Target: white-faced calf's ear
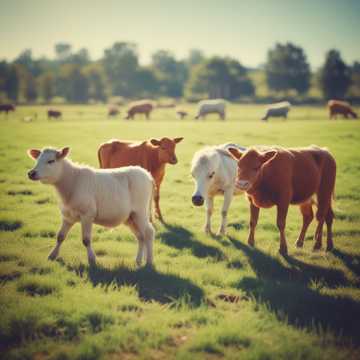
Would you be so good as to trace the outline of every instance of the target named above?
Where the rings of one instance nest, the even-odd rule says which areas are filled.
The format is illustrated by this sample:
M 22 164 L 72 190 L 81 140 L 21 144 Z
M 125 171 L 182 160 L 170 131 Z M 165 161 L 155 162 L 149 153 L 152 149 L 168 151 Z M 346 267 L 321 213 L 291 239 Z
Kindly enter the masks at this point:
M 70 148 L 68 147 L 64 147 L 62 150 L 58 151 L 57 152 L 57 156 L 56 154 L 57 159 L 62 159 L 66 157 L 69 153 L 70 152 Z
M 242 152 L 241 152 L 236 148 L 230 148 L 232 147 L 228 148 L 227 150 L 232 157 L 236 160 L 239 160 L 241 158 L 242 154 Z
M 159 140 L 155 139 L 151 139 L 150 142 L 152 145 L 156 146 L 160 146 L 161 142 Z
M 181 142 L 184 138 L 182 137 L 178 137 L 180 138 L 174 138 L 174 142 L 177 143 Z
M 40 156 L 41 152 L 40 150 L 36 149 L 29 149 L 27 152 L 28 156 L 33 159 L 37 159 Z
M 261 159 L 262 163 L 264 163 L 272 159 L 276 156 L 277 152 L 276 150 L 270 150 L 272 151 L 268 151 L 263 154 L 262 155 Z

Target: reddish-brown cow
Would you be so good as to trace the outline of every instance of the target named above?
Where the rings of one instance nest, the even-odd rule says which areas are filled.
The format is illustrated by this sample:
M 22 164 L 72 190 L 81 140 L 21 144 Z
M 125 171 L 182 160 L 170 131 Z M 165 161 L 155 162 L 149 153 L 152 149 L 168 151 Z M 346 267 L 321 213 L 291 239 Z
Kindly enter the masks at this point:
M 317 211 L 316 216 L 318 223 L 315 235 L 314 251 L 320 249 L 322 245 L 322 232 L 324 221 L 327 226 L 327 250 L 331 250 L 333 246 L 332 233 L 332 224 L 334 216 L 332 208 L 332 198 L 334 191 L 336 172 L 336 163 L 333 157 L 327 150 L 314 146 L 305 148 L 289 149 L 274 147 L 262 153 L 257 148 L 252 148 L 243 153 L 235 148 L 230 148 L 229 152 L 238 162 L 238 174 L 236 186 L 247 193 L 250 203 L 250 230 L 247 244 L 253 246 L 255 242 L 254 235 L 260 208 L 269 208 L 277 205 L 277 225 L 280 232 L 280 254 L 287 255 L 287 249 L 285 230 L 286 218 L 289 204 L 299 204 L 303 219 L 303 225 L 296 244 L 297 247 L 302 247 L 307 229 L 313 218 L 312 206 L 314 202 L 312 198 L 315 193 L 317 197 Z
M 136 165 L 143 167 L 151 173 L 155 181 L 156 187 L 154 195 L 156 214 L 161 221 L 164 221 L 159 207 L 160 193 L 160 187 L 165 174 L 165 167 L 167 163 L 172 164 L 176 164 L 178 160 L 175 154 L 175 150 L 176 144 L 183 140 L 183 137 L 171 139 L 165 137 L 160 140 L 153 139 L 139 143 L 126 141 L 112 140 L 109 142 L 101 145 L 98 151 L 98 155 L 99 163 L 101 168 L 113 168 L 125 166 Z
M 134 119 L 135 114 L 145 114 L 146 119 L 149 119 L 150 115 L 154 108 L 154 103 L 151 101 L 145 100 L 141 100 L 143 101 L 139 101 L 131 103 L 127 112 L 127 117 L 126 115 L 125 119 Z
M 357 115 L 351 107 L 349 103 L 342 101 L 335 100 L 331 100 L 328 102 L 329 114 L 330 119 L 336 118 L 337 115 L 341 115 L 345 117 L 346 119 L 349 116 L 353 118 L 357 118 L 358 116 Z
M 5 112 L 7 114 L 10 112 L 14 112 L 15 110 L 15 106 L 12 104 L 0 104 L 0 113 L 3 112 Z

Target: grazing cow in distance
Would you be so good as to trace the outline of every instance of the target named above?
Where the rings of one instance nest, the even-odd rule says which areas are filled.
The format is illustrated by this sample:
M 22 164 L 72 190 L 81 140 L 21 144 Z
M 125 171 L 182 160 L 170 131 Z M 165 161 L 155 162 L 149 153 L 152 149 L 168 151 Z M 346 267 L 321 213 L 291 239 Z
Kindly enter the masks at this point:
M 110 107 L 109 106 L 108 113 L 108 118 L 112 117 L 116 117 L 120 112 L 118 108 L 114 106 Z
M 328 102 L 329 114 L 329 118 L 332 119 L 336 119 L 337 115 L 341 115 L 345 118 L 349 118 L 347 117 L 349 116 L 355 119 L 359 117 L 358 116 L 351 107 L 349 103 L 343 101 L 335 100 L 331 100 L 329 101 Z
M 15 112 L 15 105 L 11 104 L 0 104 L 0 113 L 3 112 L 5 112 L 7 114 L 10 112 Z
M 221 120 L 225 120 L 225 115 L 226 104 L 225 100 L 221 99 L 215 99 L 211 100 L 204 100 L 199 102 L 198 107 L 198 112 L 196 116 L 195 115 L 195 119 L 203 119 L 207 116 L 206 115 L 214 113 L 218 114 Z
M 138 101 L 130 103 L 127 111 L 127 115 L 124 119 L 134 119 L 135 115 L 138 114 L 145 114 L 147 121 L 150 117 L 150 115 L 153 110 L 155 106 L 153 101 L 147 100 L 140 100 L 142 101 Z
M 291 105 L 288 101 L 284 101 L 284 102 L 275 103 L 268 106 L 265 115 L 261 120 L 265 121 L 269 119 L 271 117 L 282 117 L 285 119 L 287 119 L 288 112 L 290 111 Z
M 136 262 L 140 266 L 144 253 L 144 245 L 146 249 L 146 261 L 149 266 L 153 262 L 152 247 L 154 236 L 154 230 L 150 221 L 152 197 L 154 184 L 151 175 L 145 170 L 140 167 L 125 167 L 120 169 L 104 170 L 98 170 L 85 166 L 76 164 L 67 158 L 70 149 L 66 147 L 61 150 L 56 150 L 52 148 L 46 148 L 42 150 L 32 149 L 28 151 L 29 156 L 36 160 L 36 166 L 27 174 L 31 180 L 52 185 L 56 188 L 61 200 L 62 225 L 57 235 L 57 244 L 50 254 L 48 259 L 53 260 L 57 258 L 61 245 L 74 223 L 80 222 L 82 229 L 82 241 L 87 250 L 89 264 L 95 264 L 95 255 L 91 247 L 91 236 L 93 223 L 107 227 L 114 227 L 123 223 L 127 225 L 137 238 L 139 244 Z
M 182 120 L 189 114 L 185 111 L 183 110 L 177 110 L 176 113 L 177 117 Z
M 336 162 L 332 155 L 325 149 L 315 146 L 311 146 L 306 148 L 288 149 L 277 147 L 270 148 L 263 153 L 254 147 L 243 153 L 236 148 L 229 148 L 229 152 L 238 161 L 238 173 L 236 186 L 247 193 L 250 203 L 250 230 L 248 240 L 249 246 L 254 246 L 255 242 L 254 236 L 260 208 L 269 208 L 275 205 L 277 209 L 277 224 L 280 234 L 280 247 L 279 252 L 283 255 L 287 255 L 287 246 L 285 234 L 286 219 L 289 205 L 294 204 L 299 205 L 303 218 L 303 225 L 296 244 L 297 247 L 302 247 L 307 229 L 313 218 L 312 206 L 314 202 L 312 197 L 317 194 L 317 211 L 316 216 L 318 223 L 315 235 L 315 241 L 314 250 L 321 249 L 323 225 L 326 221 L 327 229 L 327 250 L 333 249 L 332 226 L 334 215 L 332 208 L 332 199 L 334 192 L 336 173 Z
M 192 203 L 196 206 L 202 206 L 205 201 L 206 208 L 206 221 L 204 229 L 207 234 L 211 234 L 211 218 L 213 211 L 213 198 L 217 195 L 224 195 L 224 200 L 221 213 L 222 219 L 220 227 L 217 233 L 224 236 L 226 229 L 227 215 L 233 196 L 242 193 L 235 186 L 235 181 L 237 173 L 237 163 L 229 154 L 227 150 L 229 147 L 239 149 L 239 151 L 245 151 L 245 148 L 232 144 L 225 144 L 216 146 L 204 148 L 195 153 L 192 160 L 191 173 L 196 185 L 195 191 L 192 197 Z
M 48 120 L 50 120 L 52 118 L 56 119 L 60 119 L 61 118 L 62 120 L 62 112 L 61 112 L 57 110 L 55 110 L 49 109 L 47 113 Z
M 160 187 L 165 174 L 165 168 L 166 164 L 176 164 L 178 160 L 175 154 L 175 150 L 176 144 L 182 141 L 182 137 L 172 139 L 165 137 L 160 140 L 155 139 L 151 139 L 147 141 L 139 142 L 112 140 L 99 146 L 98 153 L 99 164 L 102 169 L 120 167 L 132 165 L 137 165 L 143 167 L 151 173 L 154 179 L 156 186 L 154 196 L 156 214 L 160 221 L 163 221 L 159 203 L 160 199 Z

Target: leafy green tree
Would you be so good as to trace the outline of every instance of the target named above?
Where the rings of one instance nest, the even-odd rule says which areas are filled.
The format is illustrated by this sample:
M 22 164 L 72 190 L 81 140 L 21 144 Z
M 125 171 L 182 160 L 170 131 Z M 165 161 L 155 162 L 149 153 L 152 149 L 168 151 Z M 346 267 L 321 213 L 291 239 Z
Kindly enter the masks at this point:
M 311 75 L 310 68 L 305 54 L 302 48 L 289 43 L 283 45 L 278 43 L 274 48 L 269 50 L 265 67 L 267 83 L 270 89 L 277 91 L 281 91 L 296 90 L 300 95 L 305 93 L 309 90 Z
M 58 61 L 61 63 L 67 62 L 65 61 L 68 60 L 71 55 L 72 51 L 72 47 L 70 44 L 66 43 L 58 43 L 56 44 L 55 45 L 55 52 L 57 60 Z
M 360 98 L 360 62 L 355 61 L 352 67 L 351 68 L 351 86 L 348 93 L 349 93 L 350 96 L 352 96 Z
M 349 68 L 342 59 L 339 51 L 335 50 L 330 50 L 326 56 L 325 62 L 320 72 L 320 84 L 323 94 L 326 99 L 343 99 L 345 95 L 351 84 L 351 72 Z
M 32 102 L 36 100 L 38 93 L 37 88 L 37 84 L 35 78 L 25 65 L 17 64 L 13 66 L 15 66 L 17 74 L 19 81 L 19 94 L 18 92 L 19 98 L 23 101 Z
M 205 57 L 202 51 L 198 49 L 191 49 L 189 52 L 188 58 L 187 59 L 187 63 L 189 67 L 192 67 L 201 63 L 205 60 Z
M 115 95 L 127 97 L 136 96 L 136 80 L 138 67 L 138 56 L 136 47 L 133 43 L 117 42 L 110 48 L 105 50 L 103 60 L 102 58 L 102 63 L 106 72 L 111 88 L 112 94 Z
M 46 72 L 48 73 L 44 73 L 37 78 L 38 88 L 41 97 L 47 102 L 49 102 L 55 95 L 55 77 L 52 72 Z
M 105 101 L 107 97 L 106 80 L 106 75 L 104 70 L 100 63 L 92 63 L 83 68 L 83 73 L 86 77 L 88 81 L 89 89 L 89 98 L 99 101 Z
M 17 101 L 19 93 L 19 81 L 18 74 L 16 68 L 13 64 L 8 64 L 5 60 L 0 63 L 0 92 L 6 94 L 6 97 L 12 101 Z

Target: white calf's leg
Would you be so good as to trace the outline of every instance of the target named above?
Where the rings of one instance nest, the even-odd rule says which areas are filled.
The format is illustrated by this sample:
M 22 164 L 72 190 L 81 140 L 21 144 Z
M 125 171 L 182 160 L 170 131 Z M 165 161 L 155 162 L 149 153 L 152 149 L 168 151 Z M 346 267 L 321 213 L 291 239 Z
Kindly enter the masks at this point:
M 222 219 L 220 227 L 217 234 L 220 235 L 225 235 L 227 222 L 227 216 L 228 210 L 232 200 L 233 196 L 233 190 L 232 188 L 227 190 L 224 193 L 224 200 L 221 213 Z
M 154 228 L 150 222 L 148 222 L 146 229 L 145 235 L 146 257 L 146 264 L 148 265 L 152 265 L 153 263 L 153 242 L 155 234 Z
M 82 241 L 84 246 L 86 247 L 87 251 L 89 265 L 94 265 L 96 262 L 96 258 L 94 253 L 91 247 L 91 236 L 93 219 L 85 216 L 83 216 L 82 218 L 81 216 L 82 234 Z
M 206 220 L 205 227 L 204 229 L 206 234 L 210 234 L 211 232 L 211 218 L 213 211 L 213 198 L 207 197 L 205 198 L 206 216 Z
M 61 227 L 57 235 L 57 241 L 56 245 L 51 252 L 48 257 L 49 260 L 55 260 L 57 257 L 59 253 L 60 248 L 62 243 L 65 239 L 69 231 L 73 225 L 73 223 L 70 223 L 64 219 L 63 218 Z

